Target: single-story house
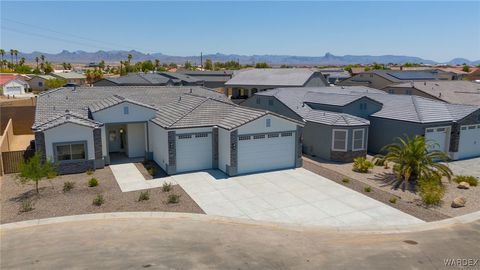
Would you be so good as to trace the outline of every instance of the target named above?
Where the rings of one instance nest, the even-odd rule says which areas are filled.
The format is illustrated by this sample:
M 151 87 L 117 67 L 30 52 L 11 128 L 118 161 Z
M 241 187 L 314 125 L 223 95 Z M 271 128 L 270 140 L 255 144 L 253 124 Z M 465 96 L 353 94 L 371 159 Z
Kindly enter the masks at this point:
M 202 81 L 196 79 L 187 75 L 180 74 L 177 76 L 172 76 L 170 72 L 154 73 L 144 73 L 140 72 L 138 73 L 131 73 L 123 76 L 117 77 L 112 77 L 104 78 L 94 83 L 93 82 L 93 86 L 195 86 L 199 86 L 203 85 Z
M 406 83 L 396 84 L 385 87 L 383 91 L 393 94 L 400 94 L 421 96 L 442 101 L 455 104 L 463 104 L 480 106 L 480 84 L 463 80 L 454 80 L 452 81 L 414 81 Z
M 48 90 L 48 88 L 46 85 L 46 81 L 49 80 L 56 79 L 56 77 L 49 75 L 33 75 L 31 79 L 27 81 L 31 90 L 37 92 Z
M 269 68 L 265 69 L 255 69 L 243 70 L 235 74 L 232 79 L 231 79 L 224 84 L 227 89 L 227 94 L 233 99 L 244 99 L 250 97 L 257 92 L 283 87 L 315 87 L 328 86 L 329 84 L 322 73 L 313 69 L 299 68 Z
M 349 162 L 355 157 L 363 156 L 368 152 L 375 154 L 380 152 L 385 145 L 395 142 L 397 137 L 420 135 L 426 137 L 434 148 L 445 152 L 453 159 L 461 159 L 480 156 L 480 106 L 451 104 L 418 96 L 388 94 L 382 91 L 365 87 L 324 87 L 322 88 L 281 88 L 255 94 L 255 96 L 242 103 L 243 106 L 269 110 L 297 120 L 304 120 L 306 124 L 304 129 L 303 148 L 304 153 L 321 157 L 329 160 Z
M 302 165 L 301 156 L 301 138 L 303 123 L 268 111 L 241 107 L 234 104 L 223 94 L 201 87 L 62 87 L 38 95 L 34 127 L 36 150 L 42 153 L 44 159 L 49 159 L 59 163 L 59 173 L 74 173 L 102 167 L 109 164 L 119 155 L 130 158 L 141 157 L 154 161 L 169 174 L 173 174 L 206 169 L 218 169 L 230 176 L 269 170 L 298 167 Z
M 409 71 L 397 70 L 376 70 L 366 71 L 353 76 L 338 83 L 338 85 L 345 86 L 365 86 L 377 89 L 382 89 L 390 85 L 414 81 L 421 81 L 452 80 L 455 78 L 455 74 L 435 69 L 429 70 L 413 70 Z
M 0 74 L 0 84 L 1 90 L 2 88 L 1 94 L 5 96 L 9 96 L 20 95 L 25 94 L 26 90 L 29 88 L 28 83 L 21 79 L 17 76 L 13 74 Z
M 351 77 L 350 73 L 347 71 L 341 68 L 323 68 L 318 70 L 325 76 L 330 85 L 335 85 L 342 81 Z
M 86 85 L 86 76 L 83 74 L 75 72 L 62 72 L 58 73 L 52 73 L 51 75 L 60 79 L 66 80 L 67 84 L 74 84 L 80 86 Z
M 187 70 L 178 72 L 178 73 L 184 74 L 197 79 L 203 81 L 203 86 L 214 89 L 224 88 L 226 82 L 232 78 L 234 73 L 234 72 L 230 70 L 210 71 L 194 71 Z

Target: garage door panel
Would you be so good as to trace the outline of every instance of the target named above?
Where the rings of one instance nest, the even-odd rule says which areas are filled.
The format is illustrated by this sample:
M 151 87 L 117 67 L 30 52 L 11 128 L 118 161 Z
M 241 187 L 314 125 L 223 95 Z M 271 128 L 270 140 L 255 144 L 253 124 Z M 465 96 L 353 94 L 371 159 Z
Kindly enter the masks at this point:
M 425 137 L 429 146 L 429 150 L 434 151 L 432 150 L 437 150 L 445 152 L 447 151 L 446 140 L 447 142 L 447 133 L 448 129 L 444 127 L 441 127 L 437 128 L 427 128 L 425 133 Z
M 458 155 L 460 159 L 480 156 L 480 125 L 470 125 L 466 126 L 461 126 L 460 130 L 460 134 Z
M 176 145 L 177 159 L 177 173 L 192 171 L 208 169 L 212 169 L 212 142 L 211 133 L 206 137 L 196 137 L 192 134 L 190 138 L 183 138 L 177 137 Z
M 260 139 L 240 140 L 238 146 L 238 174 L 246 173 L 287 168 L 292 168 L 295 164 L 295 136 L 288 136 L 286 137 L 277 137 L 269 138 L 267 137 Z

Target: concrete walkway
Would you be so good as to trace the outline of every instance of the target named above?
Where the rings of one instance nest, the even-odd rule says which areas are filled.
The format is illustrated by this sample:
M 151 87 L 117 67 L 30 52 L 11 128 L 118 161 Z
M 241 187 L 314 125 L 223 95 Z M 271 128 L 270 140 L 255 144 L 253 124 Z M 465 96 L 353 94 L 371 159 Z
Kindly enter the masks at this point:
M 133 191 L 142 190 L 160 187 L 166 182 L 170 183 L 175 184 L 174 180 L 170 177 L 157 179 L 146 180 L 141 173 L 133 163 L 123 163 L 121 164 L 110 165 L 110 168 L 122 192 L 126 192 Z
M 449 269 L 476 269 L 480 267 L 478 248 L 480 240 L 480 222 L 477 215 L 468 223 L 460 222 L 461 218 L 452 219 L 432 230 L 430 224 L 417 225 L 418 229 L 401 233 L 355 232 L 337 231 L 254 222 L 243 222 L 239 219 L 220 218 L 204 215 L 168 213 L 111 213 L 42 220 L 34 226 L 16 226 L 9 224 L 0 226 L 1 247 L 0 269 L 141 269 L 145 268 L 158 269 L 373 269 L 445 269 L 449 259 L 465 259 L 465 267 L 449 267 Z M 429 230 L 418 230 L 419 227 L 429 227 Z
M 449 162 L 447 164 L 451 170 L 452 170 L 455 175 L 471 175 L 480 178 L 480 157 L 478 158 L 474 158 L 468 159 Z

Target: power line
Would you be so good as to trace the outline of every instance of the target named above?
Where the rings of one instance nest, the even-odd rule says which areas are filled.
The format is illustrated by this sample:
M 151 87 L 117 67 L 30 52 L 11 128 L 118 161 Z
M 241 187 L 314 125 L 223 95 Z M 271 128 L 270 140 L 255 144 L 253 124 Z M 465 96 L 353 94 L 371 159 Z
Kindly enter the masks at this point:
M 51 32 L 54 33 L 66 36 L 69 36 L 74 38 L 92 42 L 97 43 L 113 46 L 116 46 L 114 47 L 108 47 L 108 48 L 116 50 L 123 47 L 123 48 L 127 48 L 142 51 L 146 51 L 142 49 L 130 46 L 127 46 L 123 44 L 118 44 L 106 41 L 103 41 L 85 37 L 78 35 L 63 32 L 43 27 L 41 27 L 14 20 L 7 18 L 1 18 L 1 20 L 2 20 L 29 27 Z M 96 47 L 94 46 L 88 45 L 90 46 L 88 47 Z M 102 48 L 98 46 L 97 46 L 96 48 Z M 18 31 L 20 30 L 15 30 Z M 39 35 L 41 34 L 36 34 Z

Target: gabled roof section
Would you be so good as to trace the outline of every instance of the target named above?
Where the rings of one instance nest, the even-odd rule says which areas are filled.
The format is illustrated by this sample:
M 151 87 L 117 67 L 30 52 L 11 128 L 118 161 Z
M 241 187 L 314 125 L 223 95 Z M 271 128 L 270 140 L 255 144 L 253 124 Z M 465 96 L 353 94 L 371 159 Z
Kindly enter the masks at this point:
M 111 107 L 125 102 L 137 105 L 148 108 L 149 109 L 156 110 L 155 107 L 139 102 L 117 95 L 112 95 L 114 96 L 109 97 L 98 102 L 92 104 L 88 107 L 92 113 L 94 113 Z
M 304 102 L 309 103 L 322 104 L 336 106 L 345 106 L 361 99 L 365 98 L 370 100 L 380 105 L 382 105 L 381 103 L 368 97 L 369 96 L 358 94 L 344 94 L 328 93 L 324 93 L 308 92 L 304 98 Z
M 85 118 L 79 115 L 66 111 L 65 114 L 58 117 L 52 119 L 43 124 L 37 126 L 33 126 L 34 131 L 44 131 L 67 123 L 71 123 L 83 126 L 92 128 L 96 128 L 102 126 L 103 124 L 99 122 L 95 121 L 91 119 Z
M 310 122 L 318 123 L 333 126 L 366 126 L 371 123 L 366 119 L 347 114 L 343 113 L 338 113 L 326 111 L 319 110 L 315 110 L 311 109 L 305 116 L 304 119 Z
M 253 69 L 242 71 L 237 74 L 231 79 L 224 84 L 230 86 L 256 86 L 254 85 L 263 86 L 290 86 L 294 87 L 297 86 L 299 87 L 304 85 L 316 72 L 316 71 L 310 69 L 300 68 L 283 68 L 279 69 L 273 68 L 266 69 Z

